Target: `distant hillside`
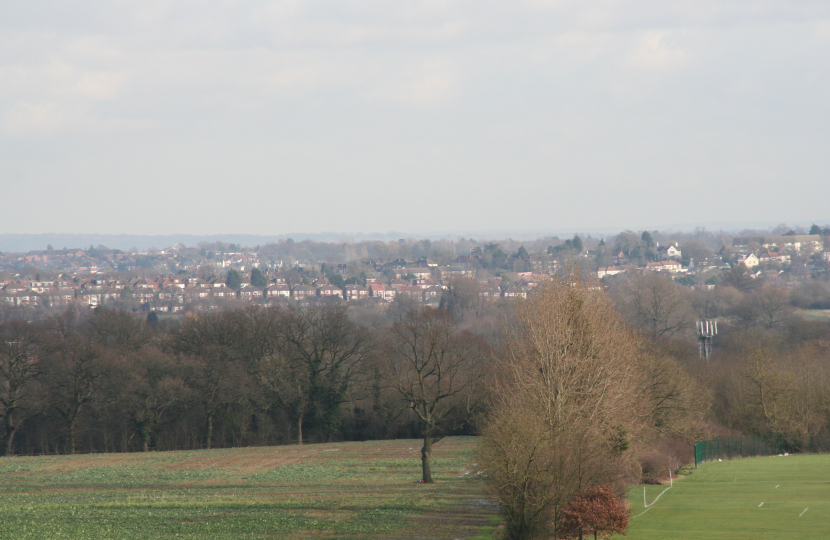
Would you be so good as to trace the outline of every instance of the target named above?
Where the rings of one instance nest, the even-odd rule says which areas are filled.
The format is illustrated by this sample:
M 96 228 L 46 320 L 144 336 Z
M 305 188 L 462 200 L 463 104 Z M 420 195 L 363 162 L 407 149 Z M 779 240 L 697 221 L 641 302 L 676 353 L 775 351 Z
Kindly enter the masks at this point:
M 214 242 L 218 241 L 252 247 L 272 242 L 276 243 L 280 238 L 287 239 L 289 235 L 260 235 L 238 234 L 210 235 L 186 235 L 182 234 L 160 235 L 139 235 L 81 234 L 65 234 L 48 233 L 44 234 L 0 234 L 0 252 L 23 252 L 46 249 L 49 244 L 55 249 L 70 248 L 83 248 L 101 245 L 114 249 L 129 250 L 133 248 L 142 251 L 152 248 L 162 249 L 181 243 L 187 246 L 195 246 L 201 242 Z M 383 235 L 348 235 L 344 233 L 331 233 L 309 234 L 297 233 L 289 236 L 297 242 L 306 239 L 327 242 L 339 241 L 345 237 L 357 239 L 375 238 L 386 239 Z

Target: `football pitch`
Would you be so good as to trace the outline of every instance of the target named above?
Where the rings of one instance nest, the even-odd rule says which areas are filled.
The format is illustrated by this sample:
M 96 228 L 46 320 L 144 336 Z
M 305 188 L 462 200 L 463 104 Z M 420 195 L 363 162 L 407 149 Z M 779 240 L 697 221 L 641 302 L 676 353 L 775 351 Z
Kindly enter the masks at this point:
M 628 497 L 631 503 L 632 517 L 627 537 L 632 540 L 685 539 L 706 540 L 825 539 L 830 538 L 830 455 L 788 455 L 734 460 L 701 464 L 691 475 L 675 480 L 673 487 L 667 490 L 668 486 L 646 486 L 646 507 L 643 500 L 643 486 L 631 486 Z

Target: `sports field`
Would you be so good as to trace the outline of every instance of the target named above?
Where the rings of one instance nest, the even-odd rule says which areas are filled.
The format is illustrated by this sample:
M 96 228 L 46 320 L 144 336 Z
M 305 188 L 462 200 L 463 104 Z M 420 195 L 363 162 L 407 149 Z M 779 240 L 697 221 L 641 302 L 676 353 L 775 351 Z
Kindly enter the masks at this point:
M 664 491 L 667 486 L 647 486 L 646 495 L 648 507 L 644 507 L 642 486 L 633 486 L 629 491 L 633 517 L 628 534 L 629 540 L 688 539 L 703 540 L 830 539 L 830 455 L 789 455 L 704 463 L 689 476 L 675 481 L 672 489 Z
M 420 484 L 420 441 L 410 440 L 159 453 L 0 458 L 0 539 L 107 539 L 279 539 L 494 538 L 498 509 L 484 497 L 482 479 L 470 470 L 477 439 L 460 437 L 444 439 L 433 447 L 433 473 L 437 482 L 431 485 Z

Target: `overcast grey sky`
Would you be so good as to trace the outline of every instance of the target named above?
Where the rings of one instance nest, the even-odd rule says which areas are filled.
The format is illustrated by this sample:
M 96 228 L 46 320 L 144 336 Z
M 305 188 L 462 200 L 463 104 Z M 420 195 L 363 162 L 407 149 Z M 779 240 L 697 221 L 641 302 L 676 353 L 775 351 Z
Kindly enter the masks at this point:
M 491 230 L 495 229 L 656 228 L 681 223 L 808 220 L 830 217 L 830 2 L 789 0 L 669 1 L 430 0 L 426 1 L 85 1 L 2 0 L 0 10 L 0 233 L 249 233 Z

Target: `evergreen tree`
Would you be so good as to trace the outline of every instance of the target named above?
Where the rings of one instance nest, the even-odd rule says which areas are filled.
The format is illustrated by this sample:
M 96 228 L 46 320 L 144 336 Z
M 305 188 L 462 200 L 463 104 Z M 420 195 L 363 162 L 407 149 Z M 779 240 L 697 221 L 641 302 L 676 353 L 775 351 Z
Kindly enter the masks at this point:
M 228 271 L 226 278 L 226 285 L 230 288 L 234 290 L 239 290 L 242 285 L 242 280 L 241 276 L 239 272 L 233 269 Z
M 650 248 L 655 247 L 655 241 L 654 241 L 652 236 L 648 231 L 644 231 L 641 236 L 642 241 L 645 242 L 647 248 Z
M 256 287 L 265 289 L 268 285 L 268 281 L 267 279 L 259 268 L 253 267 L 251 274 L 251 284 Z

